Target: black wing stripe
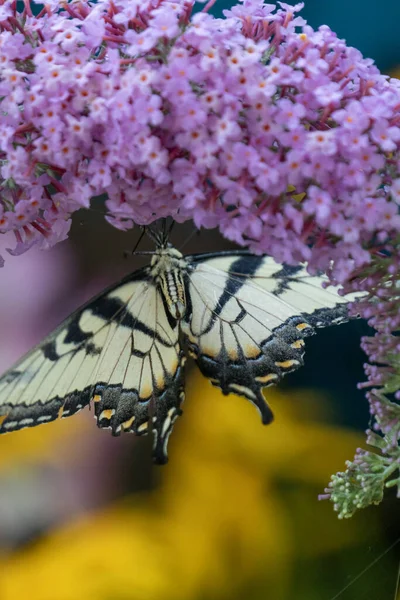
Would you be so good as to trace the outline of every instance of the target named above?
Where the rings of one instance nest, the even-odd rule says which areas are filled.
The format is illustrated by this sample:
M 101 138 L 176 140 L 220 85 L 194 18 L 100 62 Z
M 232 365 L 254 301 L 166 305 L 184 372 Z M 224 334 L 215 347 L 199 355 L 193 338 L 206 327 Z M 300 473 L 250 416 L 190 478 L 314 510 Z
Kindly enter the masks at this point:
M 346 303 L 339 303 L 331 308 L 326 306 L 322 302 L 317 300 L 314 298 L 312 302 L 320 304 L 320 308 L 315 309 L 315 312 L 320 311 L 324 311 L 324 321 L 326 326 L 327 320 L 330 311 L 332 311 L 332 316 L 334 316 L 336 310 L 341 308 L 341 312 L 347 313 Z M 259 286 L 252 281 L 252 285 L 257 288 L 257 292 L 258 292 L 269 298 L 273 293 Z M 199 275 L 210 284 L 216 285 L 215 282 L 206 277 L 199 269 L 196 274 Z M 293 306 L 281 298 L 279 299 L 280 304 L 285 306 L 292 311 L 293 310 Z M 221 289 L 224 289 L 223 294 L 230 295 L 230 298 L 236 297 L 236 293 L 230 293 L 227 288 L 223 288 L 223 284 L 221 284 Z M 309 297 L 306 293 L 296 290 L 296 293 L 306 299 Z M 215 275 L 219 275 L 225 278 L 226 274 L 215 269 Z M 245 300 L 249 307 L 259 308 L 259 306 L 252 304 L 249 300 Z M 270 316 L 275 317 L 274 313 L 269 311 L 263 307 L 263 311 Z M 214 315 L 219 318 L 219 311 L 214 310 Z M 310 286 L 311 290 L 315 287 L 305 281 L 303 283 Z M 206 334 L 212 327 L 212 323 L 210 323 L 211 327 L 201 333 Z M 299 316 L 304 313 L 300 310 L 298 314 Z M 311 317 L 313 313 L 311 313 L 306 317 Z M 244 279 L 243 286 L 246 282 Z M 193 281 L 190 282 L 193 286 Z M 214 271 L 213 276 L 214 278 Z
M 155 335 L 158 341 L 165 344 L 165 342 L 158 333 L 147 326 L 144 322 L 140 321 L 138 316 L 132 315 L 129 310 L 126 310 L 126 304 L 116 299 L 103 298 L 98 300 L 95 307 L 90 307 L 94 315 L 103 319 L 108 323 L 117 321 L 119 327 L 126 327 L 132 330 L 136 330 L 149 336 Z M 122 316 L 120 320 L 116 320 L 116 316 L 122 311 Z M 111 308 L 112 306 L 115 311 L 113 314 Z M 111 318 L 109 315 L 112 313 Z
M 127 308 L 134 303 L 134 300 L 137 295 L 138 290 L 135 290 L 133 294 L 127 299 L 127 302 L 118 301 L 123 307 L 120 320 L 114 318 L 107 322 L 107 326 L 112 322 L 116 323 L 115 330 L 110 327 L 108 336 L 103 345 L 103 350 L 100 356 L 99 362 L 95 365 L 90 378 L 93 379 L 93 375 L 97 366 L 98 371 L 99 371 L 115 336 L 119 334 L 119 328 L 123 322 L 126 322 L 132 319 L 132 327 L 130 327 L 130 331 L 124 346 L 122 347 L 120 356 L 122 355 L 128 343 L 131 342 L 131 347 L 134 347 L 133 330 L 137 329 L 146 335 L 148 335 L 147 331 L 143 331 L 143 328 L 136 327 L 136 323 L 138 320 L 143 308 L 144 308 L 147 300 L 147 292 L 149 288 L 140 292 L 142 295 L 142 301 L 136 317 Z M 106 379 L 108 384 L 111 380 L 113 375 L 118 364 L 118 360 L 116 360 L 113 368 Z M 127 362 L 126 372 L 129 367 L 129 361 Z M 126 317 L 128 313 L 130 317 Z M 97 374 L 96 372 L 95 378 L 97 378 Z
M 195 288 L 205 307 L 204 313 L 208 312 L 214 314 L 216 317 L 211 327 L 207 326 L 207 329 L 202 331 L 200 335 L 203 335 L 210 332 L 213 326 L 215 326 L 215 321 L 218 319 L 221 323 L 225 323 L 230 326 L 238 344 L 238 347 L 242 354 L 244 362 L 247 362 L 248 359 L 244 356 L 242 347 L 241 343 L 237 339 L 237 337 L 233 329 L 233 323 L 238 327 L 253 341 L 255 346 L 259 348 L 261 354 L 262 352 L 261 344 L 264 344 L 266 340 L 263 339 L 261 342 L 257 342 L 251 334 L 242 326 L 240 322 L 237 323 L 236 320 L 232 322 L 225 319 L 218 315 L 212 308 L 208 306 L 207 302 L 201 294 L 199 290 L 192 281 L 191 285 Z M 272 332 L 273 331 L 267 328 L 262 322 L 253 315 L 249 315 L 249 313 L 242 305 L 239 299 L 234 298 L 239 308 L 241 309 L 239 314 L 245 313 L 245 314 L 250 316 L 265 329 Z
M 196 290 L 196 291 L 203 302 L 205 306 L 205 313 L 208 309 L 212 313 L 213 317 L 208 323 L 206 328 L 201 331 L 202 336 L 203 335 L 209 332 L 212 328 L 217 318 L 224 320 L 220 315 L 220 311 L 215 310 L 217 309 L 212 309 L 208 306 L 206 301 L 201 294 L 198 288 L 194 284 L 191 280 L 191 284 Z M 232 294 L 224 290 L 229 295 L 229 299 L 234 298 L 238 303 L 238 299 L 236 298 L 236 294 Z M 246 304 L 254 308 L 260 308 L 256 305 L 251 303 L 250 301 L 246 300 Z M 215 285 L 215 282 L 211 282 L 207 277 L 202 274 L 198 273 L 206 281 Z M 274 313 L 267 310 L 263 308 L 264 312 L 269 315 L 275 318 Z M 259 289 L 259 291 L 264 293 L 268 297 L 268 292 L 262 288 Z M 292 309 L 292 307 L 288 304 L 284 303 L 288 308 Z M 255 319 L 254 315 L 251 316 Z M 243 307 L 240 305 L 241 309 Z M 202 320 L 204 321 L 204 316 Z M 248 310 L 245 311 L 248 313 Z
M 218 317 L 221 313 L 224 307 L 232 296 L 236 295 L 240 289 L 245 283 L 247 281 L 248 277 L 255 273 L 263 261 L 263 257 L 258 257 L 254 256 L 249 262 L 248 257 L 241 257 L 232 263 L 231 267 L 228 272 L 228 277 L 223 291 L 214 310 L 214 314 Z M 231 272 L 244 273 L 242 278 L 230 276 Z
M 275 272 L 271 275 L 262 275 L 257 272 L 262 269 L 264 263 L 267 259 L 264 257 L 254 257 L 261 259 L 257 261 L 257 268 L 253 269 L 250 273 L 236 271 L 233 264 L 229 271 L 225 271 L 213 265 L 209 265 L 205 263 L 207 270 L 213 271 L 213 275 L 223 277 L 229 276 L 230 279 L 235 279 L 244 284 L 249 279 L 253 285 L 259 287 L 260 290 L 273 294 L 273 290 L 269 291 L 262 287 L 257 285 L 257 280 L 279 279 L 281 276 L 288 282 L 302 283 L 302 284 L 310 286 L 311 289 L 315 289 L 311 282 L 306 280 L 313 277 L 306 272 L 304 266 L 299 265 L 295 267 L 284 265 L 280 271 Z M 196 266 L 196 273 L 198 274 L 201 270 L 203 263 L 198 263 Z M 302 271 L 304 271 L 303 275 L 295 277 L 293 275 Z
M 278 297 L 290 289 L 290 284 L 293 280 L 293 277 L 300 272 L 301 272 L 303 267 L 299 265 L 297 266 L 283 265 L 281 269 L 277 272 L 272 275 L 272 278 L 277 280 L 277 285 L 272 293 Z
M 73 347 L 60 356 L 57 361 L 51 360 L 43 351 L 43 347 L 39 347 L 33 352 L 31 360 L 24 366 L 24 371 L 25 377 L 32 371 L 28 380 L 23 382 L 20 378 L 16 378 L 13 389 L 10 389 L 10 396 L 16 387 L 20 387 L 20 396 L 21 398 L 28 393 L 30 386 L 39 376 L 41 370 L 43 370 L 43 375 L 40 379 L 31 397 L 34 397 L 44 379 L 50 376 L 54 368 L 61 366 L 58 361 L 65 361 L 66 363 L 63 367 L 63 373 L 69 368 L 74 358 L 81 352 L 85 352 L 84 345 L 85 341 L 101 333 L 108 323 L 104 321 L 104 325 L 97 331 L 88 333 L 84 341 L 80 343 L 77 347 Z M 44 406 L 50 406 L 52 402 L 60 398 L 54 392 L 59 380 L 55 380 L 52 387 L 47 392 L 46 396 L 35 402 L 39 402 Z M 77 321 L 85 318 L 86 311 L 90 311 L 89 307 L 74 317 Z M 62 330 L 56 330 L 52 341 L 50 342 L 54 343 L 58 337 L 62 335 Z M 75 373 L 73 378 L 70 383 L 69 390 L 80 373 L 79 367 Z M 98 359 L 93 366 L 91 373 L 87 377 L 88 381 L 99 363 Z M 18 405 L 14 402 L 6 406 L 8 410 L 15 408 Z M 82 359 L 80 368 L 87 367 Z M 35 362 L 38 362 L 38 368 L 34 369 Z M 119 313 L 121 308 L 119 305 L 117 309 Z M 66 397 L 72 392 L 68 391 Z M 107 339 L 103 347 L 107 345 Z M 22 407 L 26 404 L 22 402 Z M 113 316 L 115 322 L 115 313 Z
M 82 330 L 79 321 L 81 315 L 76 316 L 68 325 L 65 337 L 63 341 L 66 344 L 70 344 L 68 343 L 79 345 L 84 342 L 88 340 L 91 336 L 91 334 Z
M 284 282 L 279 283 L 278 287 L 270 291 L 257 284 L 257 279 L 262 280 L 266 280 L 270 278 L 261 275 L 257 275 L 249 277 L 253 286 L 257 287 L 259 292 L 268 295 L 273 295 L 279 297 L 279 301 L 289 306 L 280 296 L 286 291 L 293 291 L 289 284 L 291 283 L 304 285 L 309 287 L 309 294 L 296 287 L 295 293 L 307 300 L 317 288 L 310 282 L 306 279 L 310 276 L 306 273 L 300 277 L 291 279 L 287 276 Z M 324 303 L 318 300 L 313 296 L 313 303 L 319 303 L 321 309 L 329 310 Z M 295 269 L 301 272 L 302 267 L 293 267 L 293 273 Z M 332 292 L 331 296 L 337 298 L 337 294 Z M 276 278 L 278 274 L 276 273 L 271 276 L 271 278 Z M 219 275 L 224 275 L 224 273 L 220 271 Z M 217 273 L 218 269 L 215 269 L 215 276 Z M 238 278 L 242 276 L 237 273 Z M 211 269 L 212 267 L 207 267 Z

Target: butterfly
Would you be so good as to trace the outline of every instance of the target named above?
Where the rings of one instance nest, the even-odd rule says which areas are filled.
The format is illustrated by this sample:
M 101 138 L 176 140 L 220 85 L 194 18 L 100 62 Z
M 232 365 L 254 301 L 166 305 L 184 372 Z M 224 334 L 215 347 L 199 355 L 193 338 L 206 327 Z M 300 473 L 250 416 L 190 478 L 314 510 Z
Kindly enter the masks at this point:
M 154 437 L 153 458 L 157 464 L 166 464 L 168 439 L 175 421 L 182 413 L 181 406 L 185 396 L 185 364 L 187 356 L 192 357 L 203 374 L 225 394 L 236 394 L 246 398 L 256 406 L 265 425 L 272 421 L 273 414 L 262 393 L 263 388 L 279 382 L 281 377 L 303 365 L 304 339 L 320 328 L 348 320 L 347 299 L 338 295 L 336 287 L 321 288 L 324 277 L 309 275 L 304 266 L 282 266 L 269 257 L 254 255 L 244 250 L 210 253 L 185 256 L 170 244 L 165 231 L 149 229 L 148 233 L 157 246 L 149 265 L 134 272 L 106 290 L 79 309 L 0 378 L 0 434 L 49 422 L 61 417 L 69 417 L 92 403 L 98 428 L 111 428 L 113 436 L 127 431 L 141 436 L 151 431 Z

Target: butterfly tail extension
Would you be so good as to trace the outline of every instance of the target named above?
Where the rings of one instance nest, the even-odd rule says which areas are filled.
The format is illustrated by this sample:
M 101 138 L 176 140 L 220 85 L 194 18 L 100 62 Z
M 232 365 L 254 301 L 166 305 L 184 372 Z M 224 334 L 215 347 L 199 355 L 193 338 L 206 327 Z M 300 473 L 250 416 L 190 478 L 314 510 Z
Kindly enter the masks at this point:
M 224 395 L 233 394 L 239 395 L 245 397 L 253 403 L 259 411 L 263 424 L 267 424 L 273 421 L 273 414 L 269 406 L 265 400 L 261 392 L 261 386 L 256 380 L 248 367 L 238 362 L 232 362 L 224 352 L 214 357 L 201 353 L 197 345 L 189 344 L 189 353 L 195 360 L 197 365 L 204 376 L 208 378 L 213 386 L 220 388 Z
M 155 464 L 162 465 L 168 463 L 168 443 L 174 424 L 178 417 L 182 415 L 181 405 L 185 399 L 184 386 L 184 364 L 186 360 L 182 353 L 180 357 L 180 365 L 174 377 L 167 384 L 163 393 L 155 399 L 155 410 L 152 418 L 153 424 L 152 432 L 154 437 L 153 442 L 153 459 Z

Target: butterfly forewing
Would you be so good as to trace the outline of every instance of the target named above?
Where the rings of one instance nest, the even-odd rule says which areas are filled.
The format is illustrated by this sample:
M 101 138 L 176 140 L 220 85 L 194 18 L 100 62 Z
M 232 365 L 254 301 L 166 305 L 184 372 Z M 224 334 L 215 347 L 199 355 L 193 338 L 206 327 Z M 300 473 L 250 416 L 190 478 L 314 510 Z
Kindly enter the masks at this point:
M 0 433 L 36 425 L 74 414 L 93 400 L 99 428 L 110 427 L 115 435 L 128 430 L 140 435 L 152 429 L 155 436 L 155 457 L 158 462 L 166 462 L 166 443 L 174 421 L 179 414 L 183 395 L 183 356 L 178 340 L 177 322 L 170 318 L 154 283 L 144 272 L 139 272 L 95 299 L 69 319 L 0 379 Z
M 285 373 L 292 371 L 303 364 L 304 344 L 303 338 L 314 333 L 314 328 L 345 320 L 347 316 L 346 300 L 338 296 L 336 288 L 321 288 L 322 278 L 310 276 L 303 267 L 282 267 L 268 257 L 259 257 L 245 253 L 228 253 L 222 256 L 212 254 L 191 257 L 192 270 L 187 280 L 190 307 L 181 326 L 187 338 L 190 354 L 195 358 L 202 373 L 226 394 L 235 393 L 244 396 L 253 402 L 260 412 L 264 423 L 272 421 L 272 413 L 261 392 L 262 388 L 278 382 Z

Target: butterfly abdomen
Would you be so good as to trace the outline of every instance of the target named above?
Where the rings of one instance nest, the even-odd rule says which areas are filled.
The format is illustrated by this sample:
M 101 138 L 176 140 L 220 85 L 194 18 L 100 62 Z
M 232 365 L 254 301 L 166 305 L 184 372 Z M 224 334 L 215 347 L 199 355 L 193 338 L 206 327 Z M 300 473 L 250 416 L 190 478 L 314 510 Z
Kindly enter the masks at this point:
M 178 319 L 185 315 L 186 307 L 185 292 L 181 272 L 177 269 L 171 269 L 161 274 L 158 278 L 158 283 L 167 305 L 168 309 L 174 318 Z
M 163 296 L 168 312 L 176 319 L 180 319 L 185 315 L 186 309 L 185 287 L 182 274 L 187 269 L 187 264 L 180 252 L 173 248 L 161 249 L 154 255 L 151 266 L 151 273 Z

